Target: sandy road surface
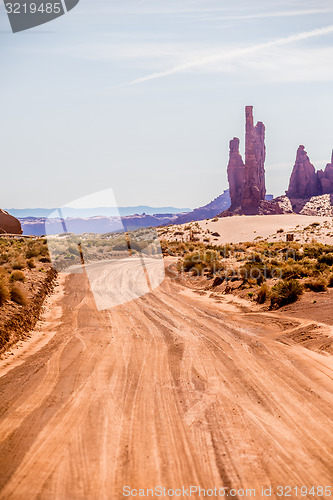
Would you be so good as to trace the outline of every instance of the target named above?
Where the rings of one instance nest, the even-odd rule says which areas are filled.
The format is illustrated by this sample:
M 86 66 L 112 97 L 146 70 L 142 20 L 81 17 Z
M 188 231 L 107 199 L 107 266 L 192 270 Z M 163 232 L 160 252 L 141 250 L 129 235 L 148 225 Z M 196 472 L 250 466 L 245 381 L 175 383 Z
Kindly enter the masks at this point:
M 279 335 L 295 327 L 292 323 L 277 318 L 257 323 L 244 314 L 223 311 L 223 305 L 187 292 L 168 277 L 159 288 L 145 296 L 107 311 L 98 312 L 94 305 L 86 277 L 80 274 L 67 276 L 64 295 L 60 293 L 56 301 L 63 313 L 48 318 L 42 329 L 55 333 L 48 343 L 24 358 L 19 366 L 7 371 L 0 379 L 1 414 L 0 423 L 0 499 L 121 499 L 123 486 L 146 488 L 162 485 L 171 488 L 193 485 L 204 487 L 257 488 L 257 499 L 261 485 L 328 485 L 333 483 L 332 388 L 333 366 L 331 357 L 318 354 L 297 345 L 287 345 L 276 340 Z

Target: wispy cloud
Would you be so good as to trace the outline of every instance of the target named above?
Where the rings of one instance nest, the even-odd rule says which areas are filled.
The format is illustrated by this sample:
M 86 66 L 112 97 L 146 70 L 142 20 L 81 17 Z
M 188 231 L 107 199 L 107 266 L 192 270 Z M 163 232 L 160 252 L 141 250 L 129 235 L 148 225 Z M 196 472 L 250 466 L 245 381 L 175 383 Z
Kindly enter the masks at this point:
M 234 15 L 230 16 L 228 15 L 223 17 L 224 20 L 246 20 L 266 18 L 270 18 L 289 17 L 313 15 L 329 13 L 333 12 L 333 8 L 328 8 L 324 9 L 312 9 L 302 10 L 286 11 L 264 12 L 252 13 L 254 14 Z
M 271 48 L 286 45 L 316 37 L 324 36 L 333 32 L 333 25 L 328 26 L 309 31 L 303 32 L 250 46 L 223 52 L 215 53 L 208 56 L 187 62 L 166 70 L 153 73 L 122 84 L 117 86 L 126 86 L 138 84 L 184 72 L 200 67 L 229 60 L 237 60 L 237 58 L 247 55 L 252 54 Z

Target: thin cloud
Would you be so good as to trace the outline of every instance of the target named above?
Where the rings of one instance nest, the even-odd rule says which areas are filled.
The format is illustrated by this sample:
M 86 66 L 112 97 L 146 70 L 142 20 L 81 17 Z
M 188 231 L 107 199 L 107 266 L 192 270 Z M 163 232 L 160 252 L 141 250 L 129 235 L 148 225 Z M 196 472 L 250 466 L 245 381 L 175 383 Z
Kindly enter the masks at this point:
M 286 17 L 290 17 L 308 15 L 313 15 L 333 12 L 332 9 L 309 9 L 305 10 L 285 11 L 269 12 L 259 13 L 240 15 L 231 16 L 227 16 L 222 19 L 226 20 L 243 20 L 252 19 L 269 18 Z
M 134 85 L 169 76 L 213 63 L 236 58 L 249 54 L 255 53 L 268 48 L 286 45 L 299 41 L 306 40 L 312 38 L 326 35 L 333 32 L 333 25 L 328 26 L 309 31 L 296 34 L 266 42 L 239 49 L 232 50 L 228 52 L 212 54 L 212 55 L 182 64 L 173 67 L 167 70 L 158 72 L 115 86 L 118 87 Z

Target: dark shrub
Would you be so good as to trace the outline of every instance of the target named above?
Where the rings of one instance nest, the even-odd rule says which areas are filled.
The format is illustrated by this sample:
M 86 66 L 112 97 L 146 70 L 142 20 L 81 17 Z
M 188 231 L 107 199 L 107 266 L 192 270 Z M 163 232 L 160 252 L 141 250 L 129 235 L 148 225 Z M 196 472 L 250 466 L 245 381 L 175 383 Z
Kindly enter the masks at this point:
M 324 254 L 318 257 L 318 263 L 323 263 L 329 265 L 327 266 L 332 266 L 333 264 L 333 253 L 326 253 L 328 254 Z
M 24 268 L 25 266 L 25 262 L 24 260 L 19 258 L 19 259 L 14 260 L 12 263 L 12 269 L 16 270 L 20 270 Z
M 258 292 L 257 299 L 256 299 L 259 304 L 261 304 L 265 303 L 269 295 L 269 289 L 267 285 L 266 283 L 262 284 Z
M 11 300 L 15 302 L 20 305 L 26 305 L 27 303 L 27 295 L 24 289 L 18 284 L 13 284 L 11 288 L 10 297 L 11 295 Z
M 9 300 L 10 296 L 9 288 L 7 282 L 2 278 L 0 278 L 0 307 L 5 301 Z
M 291 280 L 281 280 L 272 288 L 271 293 L 271 306 L 276 307 L 280 307 L 287 304 L 295 302 L 303 292 L 303 288 L 301 284 L 300 284 L 298 280 L 293 279 Z
M 22 271 L 18 270 L 16 270 L 11 273 L 10 279 L 12 282 L 17 281 L 25 281 L 25 275 Z
M 33 258 L 31 258 L 27 260 L 27 264 L 30 269 L 32 269 L 36 267 L 36 266 L 35 262 Z
M 305 284 L 305 287 L 315 292 L 321 292 L 326 290 L 326 280 L 322 277 L 318 277 L 316 278 L 312 278 L 308 280 Z

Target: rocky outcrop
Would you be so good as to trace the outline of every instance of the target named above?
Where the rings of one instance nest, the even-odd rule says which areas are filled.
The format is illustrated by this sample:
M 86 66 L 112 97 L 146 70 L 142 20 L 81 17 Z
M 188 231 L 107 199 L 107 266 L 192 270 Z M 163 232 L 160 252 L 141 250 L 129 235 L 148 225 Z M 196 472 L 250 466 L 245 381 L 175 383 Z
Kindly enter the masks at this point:
M 292 200 L 299 199 L 305 200 L 315 196 L 319 196 L 327 194 L 333 194 L 333 151 L 331 162 L 327 164 L 324 170 L 320 170 L 316 172 L 315 168 L 311 163 L 304 146 L 300 145 L 298 149 L 295 164 L 290 179 L 288 191 L 286 191 L 286 195 Z
M 286 194 L 289 198 L 307 198 L 321 194 L 320 187 L 317 174 L 313 165 L 312 165 L 303 145 L 300 145 L 297 152 L 295 165 L 294 165 L 289 184 L 289 188 Z
M 229 194 L 229 190 L 225 190 L 222 194 L 206 205 L 195 209 L 188 213 L 182 214 L 173 221 L 172 220 L 172 224 L 178 224 L 189 223 L 187 222 L 202 220 L 215 217 L 229 206 L 231 201 Z
M 290 200 L 286 195 L 282 195 L 282 196 L 277 197 L 272 201 L 275 203 L 279 206 L 282 211 L 282 213 L 292 213 L 294 212 L 292 204 Z
M 234 210 L 242 204 L 242 200 L 244 187 L 245 177 L 245 166 L 242 158 L 239 152 L 239 142 L 240 142 L 238 138 L 233 138 L 229 144 L 229 161 L 227 169 L 228 178 L 229 186 L 229 190 L 231 202 L 230 210 Z
M 12 216 L 7 212 L 1 209 L 0 210 L 0 234 L 17 234 L 19 235 L 23 233 L 19 220 Z
M 278 204 L 266 199 L 265 174 L 265 169 L 264 167 L 266 154 L 265 141 L 265 127 L 263 123 L 259 121 L 254 127 L 253 116 L 253 107 L 248 105 L 245 109 L 246 119 L 245 152 L 245 164 L 239 152 L 239 139 L 235 138 L 230 141 L 230 147 L 228 169 L 228 176 L 231 204 L 230 208 L 219 215 L 224 216 L 229 216 L 239 214 L 251 215 L 262 214 L 280 214 L 284 211 Z
M 321 194 L 332 194 L 333 192 L 333 150 L 332 152 L 332 156 L 331 161 L 332 162 L 327 164 L 325 170 L 319 170 L 317 173 L 319 183 L 321 191 Z
M 253 118 L 253 107 L 248 105 L 245 109 L 246 117 L 245 157 L 245 172 L 241 207 L 243 213 L 251 215 L 258 213 L 259 203 L 265 199 L 266 188 L 265 187 L 265 171 L 264 166 L 266 153 L 265 144 L 265 128 L 263 123 L 259 122 L 254 127 Z

